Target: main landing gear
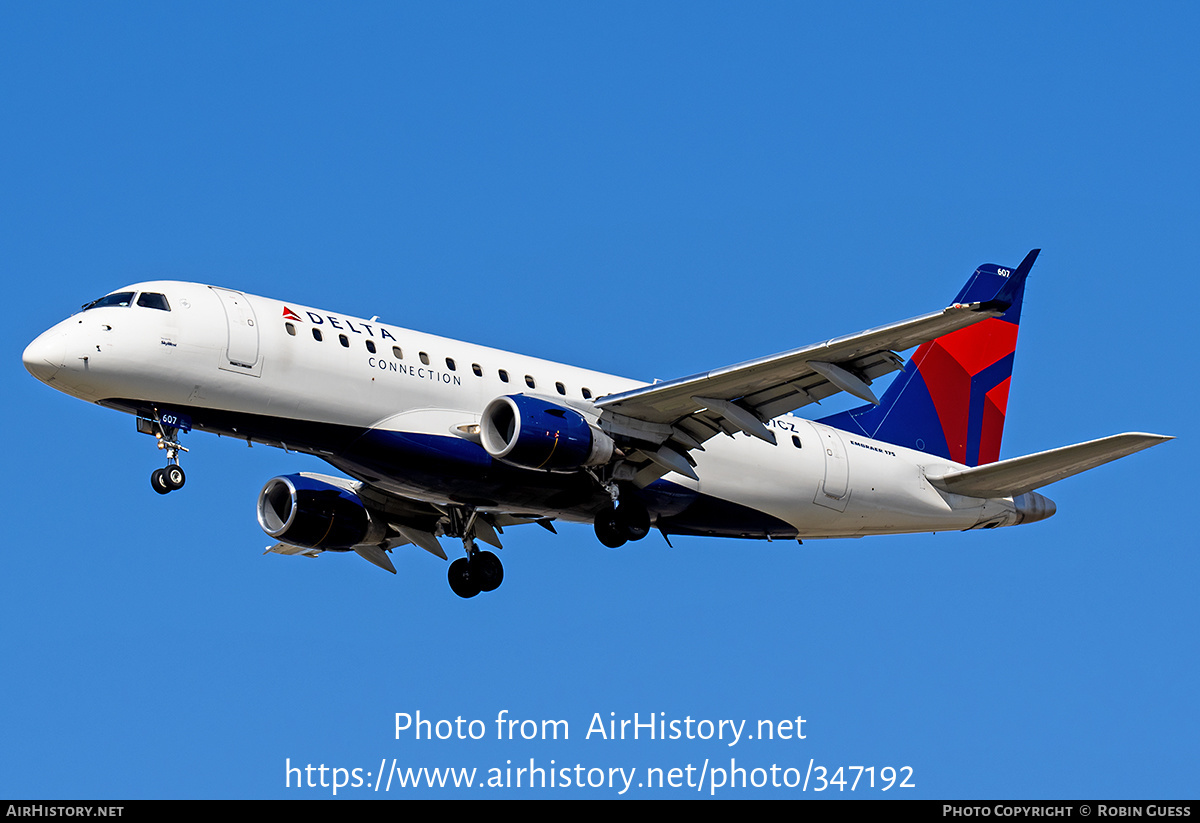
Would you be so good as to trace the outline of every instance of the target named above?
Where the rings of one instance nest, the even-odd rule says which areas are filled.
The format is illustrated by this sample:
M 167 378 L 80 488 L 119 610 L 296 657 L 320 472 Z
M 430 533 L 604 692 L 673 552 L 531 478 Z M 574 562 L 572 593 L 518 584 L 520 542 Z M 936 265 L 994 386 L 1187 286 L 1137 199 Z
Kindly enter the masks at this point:
M 490 592 L 499 587 L 503 580 L 504 572 L 500 559 L 491 551 L 479 551 L 474 538 L 477 533 L 482 534 L 481 538 L 500 545 L 489 523 L 479 520 L 478 512 L 472 510 L 462 511 L 455 509 L 450 512 L 450 523 L 446 533 L 461 537 L 466 557 L 455 560 L 448 569 L 448 582 L 454 593 L 463 598 L 470 598 L 482 592 Z
M 595 518 L 594 526 L 597 537 L 602 544 L 609 548 L 615 549 L 620 547 L 628 541 L 636 541 L 645 537 L 649 532 L 651 525 L 649 514 L 644 505 L 630 494 L 624 501 L 618 501 L 615 491 L 613 503 L 600 511 Z
M 450 566 L 448 572 L 449 584 L 454 593 L 463 598 L 473 597 L 481 592 L 489 592 L 497 589 L 503 580 L 503 567 L 498 557 L 490 551 L 479 551 L 473 541 L 470 541 L 469 557 L 456 559 Z

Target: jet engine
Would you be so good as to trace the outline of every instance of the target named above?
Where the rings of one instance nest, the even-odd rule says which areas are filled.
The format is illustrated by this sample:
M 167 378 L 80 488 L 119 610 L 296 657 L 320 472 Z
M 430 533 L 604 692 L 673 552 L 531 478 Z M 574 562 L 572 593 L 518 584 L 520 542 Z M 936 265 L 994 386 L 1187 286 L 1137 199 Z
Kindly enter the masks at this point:
M 586 466 L 603 465 L 611 459 L 614 447 L 612 439 L 578 412 L 526 394 L 496 397 L 484 410 L 480 424 L 480 434 L 483 447 L 493 458 L 525 468 L 564 472 L 571 472 Z
M 356 545 L 381 539 L 387 527 L 372 517 L 365 504 L 351 489 L 328 482 L 336 478 L 323 479 L 303 474 L 274 477 L 265 485 L 258 498 L 257 513 L 259 524 L 268 535 L 289 544 L 321 550 L 348 550 Z

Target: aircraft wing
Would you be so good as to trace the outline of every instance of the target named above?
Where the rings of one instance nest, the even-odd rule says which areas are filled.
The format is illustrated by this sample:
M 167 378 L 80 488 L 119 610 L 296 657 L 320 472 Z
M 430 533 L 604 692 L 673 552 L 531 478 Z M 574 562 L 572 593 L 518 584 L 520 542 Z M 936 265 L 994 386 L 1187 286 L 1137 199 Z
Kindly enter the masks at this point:
M 641 449 L 659 468 L 694 476 L 686 452 L 719 433 L 733 434 L 741 431 L 774 444 L 776 438 L 764 422 L 844 390 L 871 403 L 879 403 L 869 386 L 874 379 L 901 368 L 904 360 L 896 353 L 1003 313 L 1008 306 L 1004 293 L 989 302 L 951 305 L 941 311 L 727 367 L 599 398 L 595 403 L 606 431 L 661 447 Z M 648 474 L 638 478 L 639 484 L 656 479 Z
M 500 537 L 504 527 L 536 523 L 551 532 L 555 531 L 550 519 L 538 515 L 478 509 L 470 513 L 460 507 L 444 506 L 405 496 L 360 481 L 302 471 L 299 475 L 351 492 L 368 506 L 373 516 L 384 522 L 386 527 L 383 535 L 376 535 L 376 542 L 363 543 L 351 547 L 357 554 L 378 567 L 394 574 L 396 570 L 388 554 L 395 548 L 411 544 L 444 560 L 449 559 L 437 539 L 444 534 L 470 534 L 476 539 L 497 548 L 502 548 Z M 316 557 L 324 551 L 281 542 L 267 548 L 265 553 Z

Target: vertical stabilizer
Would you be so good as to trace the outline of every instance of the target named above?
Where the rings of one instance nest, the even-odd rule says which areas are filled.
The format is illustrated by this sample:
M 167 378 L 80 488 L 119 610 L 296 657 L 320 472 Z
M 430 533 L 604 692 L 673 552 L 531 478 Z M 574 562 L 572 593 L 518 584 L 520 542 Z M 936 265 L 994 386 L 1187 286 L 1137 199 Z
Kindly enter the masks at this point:
M 886 442 L 938 455 L 969 466 L 995 462 L 999 456 L 1026 278 L 1040 250 L 1032 250 L 1015 270 L 991 263 L 978 267 L 953 302 L 993 304 L 1004 314 L 921 344 L 877 405 L 867 405 L 826 417 L 817 422 Z

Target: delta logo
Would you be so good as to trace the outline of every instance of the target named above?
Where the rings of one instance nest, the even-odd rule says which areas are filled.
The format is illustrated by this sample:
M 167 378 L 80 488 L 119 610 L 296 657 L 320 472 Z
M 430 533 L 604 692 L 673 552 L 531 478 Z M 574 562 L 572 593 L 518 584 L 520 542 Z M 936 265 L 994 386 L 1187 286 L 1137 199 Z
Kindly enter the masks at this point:
M 356 327 L 353 321 L 332 315 L 321 315 L 307 310 L 308 321 L 314 326 L 323 325 L 327 323 L 333 328 L 358 334 L 365 334 L 369 337 L 376 337 L 376 329 L 380 338 L 394 341 L 396 339 L 386 328 L 361 321 L 357 321 L 362 328 Z M 281 316 L 288 321 L 304 322 L 303 318 L 285 304 Z

